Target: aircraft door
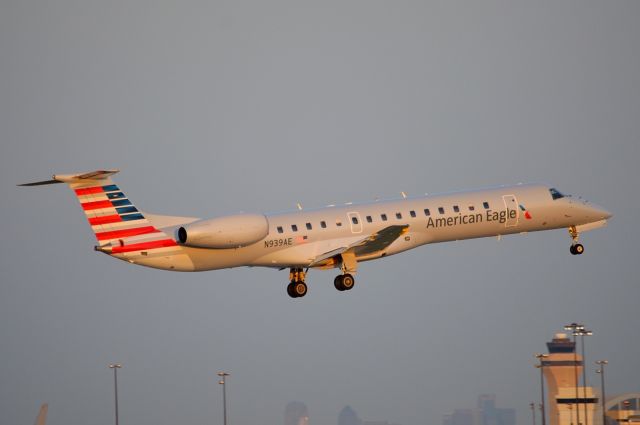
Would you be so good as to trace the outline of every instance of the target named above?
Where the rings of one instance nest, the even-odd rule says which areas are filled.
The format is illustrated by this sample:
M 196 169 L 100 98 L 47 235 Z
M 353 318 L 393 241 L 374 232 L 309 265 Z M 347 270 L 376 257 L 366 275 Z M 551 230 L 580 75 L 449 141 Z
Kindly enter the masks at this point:
M 503 200 L 505 207 L 506 216 L 505 227 L 513 227 L 518 224 L 519 214 L 519 210 L 517 200 L 515 195 L 503 195 Z
M 352 233 L 357 234 L 362 233 L 363 229 L 362 221 L 358 212 L 351 212 L 347 213 L 348 218 L 351 228 Z

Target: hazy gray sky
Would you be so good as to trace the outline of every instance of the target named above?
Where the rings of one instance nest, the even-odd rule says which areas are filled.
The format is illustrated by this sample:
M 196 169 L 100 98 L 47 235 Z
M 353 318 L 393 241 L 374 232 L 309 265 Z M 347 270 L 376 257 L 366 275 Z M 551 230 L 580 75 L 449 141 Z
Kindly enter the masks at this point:
M 609 359 L 609 393 L 640 390 L 639 281 L 637 276 L 640 198 L 640 1 L 449 2 L 397 1 L 185 1 L 3 0 L 0 4 L 0 236 L 0 423 L 32 424 L 41 402 L 49 402 L 50 425 L 108 424 L 113 422 L 112 375 L 106 364 L 120 361 L 121 425 L 222 425 L 221 393 L 215 371 L 230 371 L 228 391 L 231 425 L 280 425 L 286 403 L 296 399 L 308 404 L 312 425 L 334 425 L 340 408 L 349 403 L 363 419 L 387 420 L 404 425 L 437 425 L 454 407 L 472 407 L 478 393 L 496 393 L 500 407 L 517 407 L 520 425 L 529 420 L 527 407 L 539 394 L 532 356 L 567 322 L 582 321 L 595 331 L 587 346 L 588 360 Z M 571 257 L 565 231 L 427 246 L 399 256 L 361 265 L 356 290 L 341 294 L 332 287 L 334 272 L 310 272 L 308 297 L 294 301 L 285 294 L 287 272 L 250 268 L 191 274 L 162 272 L 128 265 L 92 251 L 94 240 L 76 200 L 66 187 L 16 188 L 15 183 L 104 167 L 121 168 L 116 180 L 138 207 L 150 212 L 207 217 L 240 211 L 274 211 L 352 201 L 519 182 L 543 182 L 605 206 L 616 215 L 608 228 L 584 235 L 585 255 Z

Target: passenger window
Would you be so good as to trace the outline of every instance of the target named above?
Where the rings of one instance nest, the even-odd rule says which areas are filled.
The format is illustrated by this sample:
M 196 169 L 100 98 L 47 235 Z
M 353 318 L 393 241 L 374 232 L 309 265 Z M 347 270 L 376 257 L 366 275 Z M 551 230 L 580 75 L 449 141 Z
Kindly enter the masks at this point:
M 471 205 L 468 207 L 469 211 L 474 211 L 475 209 L 476 208 L 472 205 Z
M 385 214 L 381 214 L 381 217 L 382 221 L 387 221 L 387 215 Z
M 444 214 L 445 212 L 445 211 L 443 207 L 439 207 L 438 210 L 440 214 Z
M 366 219 L 368 223 L 372 223 L 372 221 L 373 221 L 371 216 L 366 216 Z
M 351 218 L 353 224 L 356 225 L 358 224 L 358 220 L 357 217 L 353 216 Z
M 297 232 L 298 230 L 298 229 L 297 225 L 293 224 L 292 226 L 291 224 L 292 231 Z
M 399 212 L 396 213 L 396 218 L 398 219 L 402 219 L 402 214 Z
M 336 221 L 336 225 L 337 227 L 341 227 L 342 226 L 342 222 L 340 221 Z
M 430 210 L 427 208 L 425 208 L 424 211 L 425 216 L 430 216 Z
M 325 221 L 321 221 L 320 224 L 323 229 L 327 227 L 326 223 Z
M 485 201 L 484 203 L 483 201 L 483 206 L 485 209 L 489 209 L 489 203 Z
M 277 228 L 277 232 L 279 233 L 283 233 L 283 229 L 282 226 L 278 226 Z
M 416 212 L 412 210 L 410 212 L 410 216 L 413 218 L 417 217 L 416 216 Z
M 455 205 L 453 207 L 454 212 L 458 213 L 459 211 L 459 206 Z
M 312 226 L 311 223 L 306 223 L 306 227 L 308 230 L 312 230 Z

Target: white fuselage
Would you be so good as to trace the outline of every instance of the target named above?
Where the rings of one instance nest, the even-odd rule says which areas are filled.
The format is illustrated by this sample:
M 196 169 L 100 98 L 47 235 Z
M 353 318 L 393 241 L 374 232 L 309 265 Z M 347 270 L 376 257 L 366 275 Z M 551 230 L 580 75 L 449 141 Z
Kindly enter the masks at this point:
M 182 245 L 148 252 L 130 252 L 110 255 L 133 263 L 163 269 L 185 271 L 201 271 L 243 266 L 256 266 L 280 268 L 307 267 L 320 255 L 353 244 L 392 225 L 406 225 L 409 229 L 382 250 L 355 259 L 359 262 L 399 253 L 425 244 L 554 229 L 585 226 L 596 223 L 604 223 L 611 215 L 606 210 L 582 200 L 569 197 L 553 198 L 548 187 L 543 185 L 516 185 L 489 189 L 377 202 L 328 207 L 317 209 L 265 215 L 268 222 L 268 233 L 263 239 L 246 246 L 230 249 L 196 248 Z M 173 237 L 179 226 L 166 226 L 161 229 Z M 336 267 L 336 263 L 329 261 L 312 267 Z

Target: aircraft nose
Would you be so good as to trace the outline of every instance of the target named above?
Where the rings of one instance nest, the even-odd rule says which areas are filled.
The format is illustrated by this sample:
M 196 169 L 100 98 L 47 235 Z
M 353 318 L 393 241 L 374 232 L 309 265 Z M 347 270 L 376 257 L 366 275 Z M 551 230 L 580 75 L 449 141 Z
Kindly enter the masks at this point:
M 612 213 L 604 208 L 594 204 L 590 204 L 590 209 L 592 210 L 592 214 L 594 215 L 599 219 L 608 219 L 612 217 L 613 215 Z

